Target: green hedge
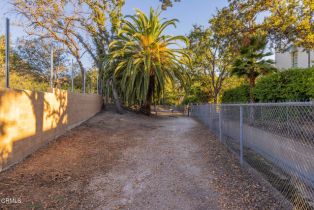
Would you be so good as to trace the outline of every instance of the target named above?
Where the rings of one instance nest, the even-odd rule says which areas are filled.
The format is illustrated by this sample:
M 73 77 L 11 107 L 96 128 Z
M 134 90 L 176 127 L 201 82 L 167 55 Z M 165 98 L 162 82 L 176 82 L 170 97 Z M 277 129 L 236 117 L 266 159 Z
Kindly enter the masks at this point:
M 260 102 L 270 102 L 293 101 L 306 101 L 314 99 L 314 68 L 307 69 L 292 69 L 285 71 L 279 72 L 259 78 L 253 91 L 255 97 L 255 101 Z M 222 100 L 225 103 L 241 103 L 249 101 L 247 84 L 233 89 L 231 89 L 224 92 Z
M 249 86 L 247 85 L 241 85 L 241 86 L 225 91 L 224 92 L 222 96 L 222 103 L 245 103 L 249 101 Z
M 272 101 L 276 102 L 281 101 L 306 101 L 314 99 L 313 83 L 314 79 L 314 68 L 308 69 L 292 69 L 285 71 L 280 72 L 260 78 L 256 84 L 256 87 L 253 89 L 256 100 L 260 102 L 267 102 Z

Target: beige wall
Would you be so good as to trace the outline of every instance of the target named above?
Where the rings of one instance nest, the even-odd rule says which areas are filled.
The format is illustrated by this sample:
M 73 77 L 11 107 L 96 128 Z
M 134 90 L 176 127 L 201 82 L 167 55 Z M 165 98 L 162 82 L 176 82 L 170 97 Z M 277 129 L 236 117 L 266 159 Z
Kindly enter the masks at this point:
M 292 58 L 291 51 L 288 51 L 283 53 L 277 52 L 275 54 L 275 64 L 277 68 L 281 70 L 285 70 L 291 68 L 293 68 L 292 63 Z M 300 68 L 308 68 L 309 61 L 309 57 L 310 59 L 310 66 L 314 66 L 314 51 L 310 51 L 310 56 L 309 56 L 308 52 L 301 48 L 297 48 L 297 67 Z
M 93 116 L 101 110 L 103 101 L 101 96 L 93 94 L 77 94 L 59 90 L 53 90 L 51 93 L 0 88 L 0 171 L 21 160 L 45 144 L 66 132 L 66 130 L 70 129 Z

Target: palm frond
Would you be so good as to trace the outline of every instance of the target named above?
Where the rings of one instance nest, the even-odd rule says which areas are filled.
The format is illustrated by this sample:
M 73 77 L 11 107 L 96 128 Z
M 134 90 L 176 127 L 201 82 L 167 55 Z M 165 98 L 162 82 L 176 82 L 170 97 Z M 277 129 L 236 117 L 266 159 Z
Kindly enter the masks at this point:
M 184 70 L 185 64 L 190 60 L 189 55 L 183 52 L 180 42 L 186 45 L 188 44 L 187 38 L 183 36 L 172 36 L 163 34 L 168 27 L 175 27 L 178 20 L 174 19 L 166 21 L 161 21 L 159 11 L 151 9 L 148 16 L 139 10 L 136 10 L 136 14 L 132 16 L 126 16 L 126 19 L 122 21 L 122 26 L 115 40 L 109 45 L 110 53 L 110 58 L 115 61 L 110 63 L 115 66 L 112 68 L 116 78 L 120 78 L 121 90 L 128 104 L 139 103 L 141 104 L 150 99 L 146 98 L 150 95 L 156 95 L 160 97 L 164 91 L 164 87 L 167 81 L 175 82 L 180 81 L 183 85 L 188 82 L 188 77 Z M 153 94 L 148 92 L 153 90 Z

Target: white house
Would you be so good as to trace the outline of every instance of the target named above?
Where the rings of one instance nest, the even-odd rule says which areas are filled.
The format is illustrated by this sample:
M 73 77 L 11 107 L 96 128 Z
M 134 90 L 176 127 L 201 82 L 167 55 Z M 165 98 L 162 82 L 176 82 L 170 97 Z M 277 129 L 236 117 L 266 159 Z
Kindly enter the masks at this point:
M 302 48 L 292 47 L 285 52 L 284 53 L 278 52 L 275 53 L 275 66 L 279 69 L 283 70 L 291 68 L 308 68 L 314 66 L 314 51 L 311 51 L 305 50 Z

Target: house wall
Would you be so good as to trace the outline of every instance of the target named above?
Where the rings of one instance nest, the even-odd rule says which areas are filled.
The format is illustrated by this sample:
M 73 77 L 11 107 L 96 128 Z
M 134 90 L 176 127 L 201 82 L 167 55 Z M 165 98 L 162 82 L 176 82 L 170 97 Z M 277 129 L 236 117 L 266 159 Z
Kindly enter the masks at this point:
M 286 52 L 284 53 L 276 53 L 275 56 L 275 64 L 278 69 L 288 69 L 292 67 L 292 61 L 290 52 Z
M 292 64 L 292 56 L 290 51 L 289 51 L 282 53 L 276 52 L 275 55 L 275 64 L 278 69 L 288 69 L 293 67 Z M 300 68 L 308 68 L 308 53 L 301 48 L 298 48 L 298 63 L 297 67 Z M 311 51 L 310 53 L 311 65 L 312 66 L 314 66 L 314 51 Z
M 308 68 L 308 53 L 306 51 L 300 50 L 298 53 L 298 67 L 303 68 Z M 314 64 L 314 63 L 311 62 L 314 61 L 314 51 L 312 51 L 310 52 L 311 66 L 313 66 Z

